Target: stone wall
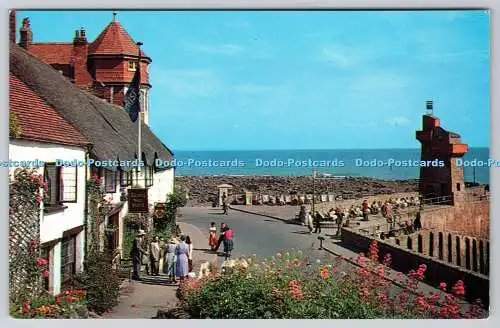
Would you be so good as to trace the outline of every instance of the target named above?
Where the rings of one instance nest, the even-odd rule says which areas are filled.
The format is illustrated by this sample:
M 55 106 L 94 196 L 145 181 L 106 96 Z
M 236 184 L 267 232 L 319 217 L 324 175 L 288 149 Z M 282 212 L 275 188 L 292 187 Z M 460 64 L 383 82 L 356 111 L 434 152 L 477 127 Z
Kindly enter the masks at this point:
M 466 288 L 466 297 L 470 301 L 480 298 L 487 307 L 489 303 L 489 279 L 486 275 L 489 271 L 489 241 L 453 234 L 443 233 L 443 245 L 440 252 L 439 241 L 440 237 L 439 232 L 429 231 L 401 237 L 392 241 L 377 238 L 361 234 L 352 229 L 343 228 L 341 238 L 343 245 L 360 252 L 368 252 L 370 243 L 374 240 L 378 242 L 379 253 L 382 257 L 386 254 L 390 254 L 392 259 L 392 267 L 402 272 L 407 272 L 412 269 L 416 270 L 420 264 L 425 264 L 427 268 L 425 281 L 436 287 L 440 282 L 444 282 L 451 286 L 461 279 L 464 283 Z M 456 265 L 458 260 L 461 264 L 474 259 L 478 270 L 487 273 L 483 274 Z M 432 245 L 430 247 L 430 232 L 434 233 Z M 475 243 L 476 257 L 472 255 L 472 250 Z M 449 263 L 449 249 L 451 245 L 451 260 Z M 479 252 L 482 244 L 482 258 Z M 429 256 L 432 247 L 433 257 Z M 439 260 L 441 252 L 443 259 Z M 452 243 L 447 243 L 449 238 Z M 468 256 L 465 250 L 469 250 Z M 481 259 L 483 264 L 479 264 Z
M 429 207 L 425 208 L 421 215 L 422 228 L 431 229 L 441 231 L 445 231 L 478 237 L 485 239 L 489 239 L 489 201 L 478 201 L 476 202 L 460 202 L 453 206 L 436 206 L 435 208 Z
M 444 232 L 436 230 L 419 230 L 421 231 L 411 234 L 384 240 L 385 242 L 415 251 L 420 254 L 440 260 L 472 271 L 480 274 L 489 275 L 489 241 L 485 239 L 481 239 L 449 232 Z

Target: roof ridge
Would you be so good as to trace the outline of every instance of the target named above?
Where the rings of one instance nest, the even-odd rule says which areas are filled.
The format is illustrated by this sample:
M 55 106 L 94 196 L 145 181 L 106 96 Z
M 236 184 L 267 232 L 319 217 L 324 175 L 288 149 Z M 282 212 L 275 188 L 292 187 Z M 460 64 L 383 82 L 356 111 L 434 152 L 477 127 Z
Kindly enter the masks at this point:
M 30 46 L 33 45 L 43 45 L 48 44 L 46 45 L 60 44 L 69 45 L 73 45 L 73 42 L 32 42 L 31 41 Z

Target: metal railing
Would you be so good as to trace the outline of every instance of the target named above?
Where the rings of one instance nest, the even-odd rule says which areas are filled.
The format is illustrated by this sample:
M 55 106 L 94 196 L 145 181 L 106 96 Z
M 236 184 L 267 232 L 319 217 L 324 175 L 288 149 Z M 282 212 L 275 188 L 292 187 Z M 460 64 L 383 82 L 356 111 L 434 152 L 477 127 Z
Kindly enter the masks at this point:
M 428 205 L 448 205 L 453 203 L 453 195 L 449 195 L 445 196 L 441 196 L 425 198 L 422 198 L 421 203 L 423 206 Z

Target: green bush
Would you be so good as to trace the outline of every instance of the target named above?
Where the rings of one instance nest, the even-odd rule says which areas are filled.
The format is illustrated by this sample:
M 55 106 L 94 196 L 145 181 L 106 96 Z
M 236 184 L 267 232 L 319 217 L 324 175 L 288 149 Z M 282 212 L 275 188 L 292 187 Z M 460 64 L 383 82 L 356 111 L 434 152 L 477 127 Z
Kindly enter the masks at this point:
M 132 230 L 127 227 L 124 229 L 123 236 L 123 257 L 128 258 L 130 257 L 132 247 L 133 243 L 134 235 Z
M 237 261 L 235 266 L 220 275 L 214 274 L 204 279 L 190 279 L 182 285 L 179 297 L 185 309 L 193 318 L 232 319 L 260 319 L 264 318 L 301 319 L 360 319 L 383 318 L 484 318 L 487 312 L 482 309 L 479 301 L 464 310 L 459 304 L 459 298 L 464 295 L 464 284 L 459 280 L 452 290 L 454 295 L 434 293 L 424 295 L 418 294 L 418 283 L 424 276 L 427 267 L 423 264 L 416 270 L 411 270 L 407 277 L 402 277 L 399 283 L 406 287 L 395 290 L 394 285 L 385 278 L 389 275 L 390 256 L 386 256 L 383 263 L 378 262 L 378 249 L 375 241 L 370 248 L 370 257 L 366 259 L 362 253 L 358 258 L 358 267 L 353 267 L 340 257 L 332 264 L 311 264 L 300 252 L 294 253 L 277 254 L 275 258 L 266 259 L 262 262 L 255 257 Z M 446 291 L 446 287 L 443 282 L 439 287 Z
M 101 314 L 118 304 L 119 288 L 120 280 L 112 266 L 112 256 L 106 251 L 91 250 L 88 253 L 85 265 L 85 271 L 82 275 L 75 278 L 75 283 L 77 287 L 83 288 L 86 292 L 87 305 L 89 310 L 99 314 Z

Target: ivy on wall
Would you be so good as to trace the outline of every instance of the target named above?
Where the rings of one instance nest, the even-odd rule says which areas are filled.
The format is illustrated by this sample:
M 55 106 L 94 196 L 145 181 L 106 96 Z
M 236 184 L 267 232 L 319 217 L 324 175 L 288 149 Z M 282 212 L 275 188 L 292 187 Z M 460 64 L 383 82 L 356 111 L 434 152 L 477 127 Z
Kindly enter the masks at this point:
M 9 136 L 15 138 L 16 138 L 20 137 L 22 130 L 16 115 L 14 112 L 10 111 L 9 114 Z

